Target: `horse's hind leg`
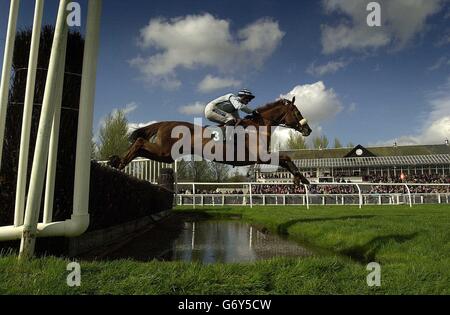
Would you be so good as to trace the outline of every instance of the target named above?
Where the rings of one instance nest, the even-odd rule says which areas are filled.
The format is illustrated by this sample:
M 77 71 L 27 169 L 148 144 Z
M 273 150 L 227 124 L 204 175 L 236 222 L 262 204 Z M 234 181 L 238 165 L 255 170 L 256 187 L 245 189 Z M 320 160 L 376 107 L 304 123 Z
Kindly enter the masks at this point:
M 143 146 L 143 145 L 148 141 L 143 138 L 138 138 L 131 146 L 126 153 L 123 158 L 120 158 L 120 157 L 116 155 L 109 158 L 109 160 L 108 164 L 113 167 L 121 170 L 125 168 L 132 160 L 138 156 L 138 152 Z

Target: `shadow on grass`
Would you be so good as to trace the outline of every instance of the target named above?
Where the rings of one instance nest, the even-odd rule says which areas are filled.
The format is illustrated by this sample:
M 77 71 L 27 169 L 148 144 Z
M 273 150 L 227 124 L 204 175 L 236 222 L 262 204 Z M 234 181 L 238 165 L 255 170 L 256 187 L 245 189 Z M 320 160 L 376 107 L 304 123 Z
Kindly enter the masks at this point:
M 292 226 L 298 223 L 324 222 L 325 221 L 338 221 L 350 219 L 369 219 L 376 216 L 372 215 L 356 215 L 354 216 L 347 216 L 333 217 L 319 218 L 315 218 L 301 219 L 293 220 L 280 224 L 277 228 L 277 232 L 280 234 L 284 235 L 288 235 L 288 229 Z
M 374 238 L 365 244 L 352 247 L 339 251 L 340 254 L 347 256 L 361 263 L 367 263 L 371 262 L 376 261 L 376 255 L 382 246 L 390 242 L 403 243 L 407 241 L 411 240 L 419 234 L 417 232 L 409 234 L 403 235 L 398 235 L 396 234 L 381 236 Z

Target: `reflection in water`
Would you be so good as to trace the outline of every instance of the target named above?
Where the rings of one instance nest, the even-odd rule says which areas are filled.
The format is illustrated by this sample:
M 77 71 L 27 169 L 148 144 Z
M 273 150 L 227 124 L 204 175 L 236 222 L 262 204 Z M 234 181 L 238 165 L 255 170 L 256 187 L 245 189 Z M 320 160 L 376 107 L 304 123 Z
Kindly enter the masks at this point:
M 269 258 L 277 256 L 308 256 L 312 254 L 294 242 L 284 239 L 277 235 L 263 233 L 250 225 L 240 221 L 224 220 L 220 221 L 209 221 L 183 222 L 182 226 L 173 227 L 166 231 L 161 227 L 150 232 L 154 235 L 144 234 L 109 256 L 113 258 L 130 258 L 147 261 L 155 259 L 170 261 L 196 261 L 204 263 L 229 262 L 243 262 Z

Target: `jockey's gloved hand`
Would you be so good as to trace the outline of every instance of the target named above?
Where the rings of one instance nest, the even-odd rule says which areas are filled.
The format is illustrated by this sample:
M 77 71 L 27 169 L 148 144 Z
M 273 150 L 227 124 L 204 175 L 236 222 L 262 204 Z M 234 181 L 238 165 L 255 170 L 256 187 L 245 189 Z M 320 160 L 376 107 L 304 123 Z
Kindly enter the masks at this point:
M 256 116 L 260 116 L 260 115 L 259 111 L 255 110 L 252 112 L 252 115 Z

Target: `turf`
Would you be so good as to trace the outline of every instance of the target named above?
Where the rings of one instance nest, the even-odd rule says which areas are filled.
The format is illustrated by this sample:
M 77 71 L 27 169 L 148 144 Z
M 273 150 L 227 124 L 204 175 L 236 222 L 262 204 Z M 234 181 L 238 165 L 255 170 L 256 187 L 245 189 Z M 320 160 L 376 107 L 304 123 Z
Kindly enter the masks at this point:
M 7 254 L 0 258 L 0 294 L 450 294 L 450 205 L 417 205 L 412 208 L 405 206 L 366 206 L 362 208 L 335 206 L 317 206 L 307 210 L 302 207 L 262 206 L 251 209 L 247 207 L 207 207 L 194 210 L 213 216 L 224 217 L 231 215 L 239 215 L 245 220 L 279 233 L 285 234 L 315 251 L 317 255 L 306 258 L 279 258 L 251 263 L 204 265 L 196 263 L 168 262 L 153 261 L 146 263 L 127 260 L 87 262 L 80 261 L 82 282 L 80 287 L 68 287 L 66 283 L 68 260 L 54 257 L 39 258 L 19 265 L 15 256 Z M 381 266 L 381 287 L 369 287 L 365 281 L 369 272 L 366 268 L 368 262 L 378 262 Z M 192 212 L 190 208 L 177 208 L 174 212 Z

